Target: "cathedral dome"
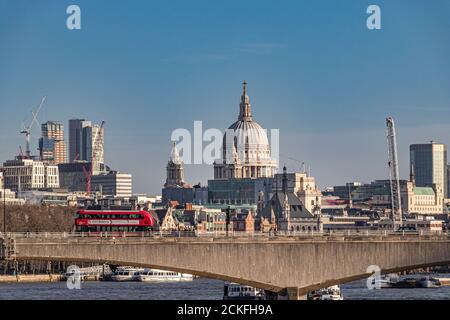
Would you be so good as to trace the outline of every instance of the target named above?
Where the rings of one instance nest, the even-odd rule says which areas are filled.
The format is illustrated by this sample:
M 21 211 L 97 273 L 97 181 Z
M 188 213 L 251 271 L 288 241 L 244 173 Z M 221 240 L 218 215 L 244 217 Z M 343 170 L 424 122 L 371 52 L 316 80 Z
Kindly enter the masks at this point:
M 240 113 L 237 121 L 232 124 L 227 130 L 223 138 L 223 161 L 229 163 L 233 160 L 233 155 L 237 154 L 239 160 L 244 163 L 254 163 L 262 161 L 266 161 L 271 159 L 270 150 L 270 146 L 266 131 L 252 118 L 250 100 L 246 91 L 246 82 L 243 83 L 243 93 L 241 97 L 240 108 Z

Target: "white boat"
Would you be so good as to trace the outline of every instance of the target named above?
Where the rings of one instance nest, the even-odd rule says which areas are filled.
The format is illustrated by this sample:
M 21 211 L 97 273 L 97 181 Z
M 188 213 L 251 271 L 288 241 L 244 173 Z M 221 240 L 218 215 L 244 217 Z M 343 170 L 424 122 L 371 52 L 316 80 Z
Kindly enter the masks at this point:
M 193 275 L 189 274 L 180 273 L 176 272 L 157 269 L 145 269 L 137 275 L 137 280 L 143 282 L 147 282 L 168 281 L 192 281 L 194 277 Z
M 141 269 L 129 267 L 119 267 L 111 274 L 110 279 L 113 281 L 123 282 L 124 281 L 137 281 L 138 279 L 139 274 L 145 270 Z
M 376 289 L 377 288 L 383 289 L 388 288 L 393 288 L 398 281 L 400 280 L 398 274 L 387 274 L 389 275 L 381 276 L 379 279 L 375 280 Z
M 313 291 L 308 293 L 307 298 L 309 300 L 343 300 L 343 296 L 341 292 L 340 287 L 337 285 L 326 288 L 317 290 L 318 291 Z
M 223 299 L 226 300 L 265 300 L 265 294 L 264 290 L 253 287 L 252 286 L 242 285 L 235 283 L 226 283 L 224 286 L 224 294 Z
M 375 288 L 385 289 L 386 288 L 392 288 L 393 284 L 393 282 L 389 279 L 381 279 L 376 281 L 376 285 L 379 285 Z

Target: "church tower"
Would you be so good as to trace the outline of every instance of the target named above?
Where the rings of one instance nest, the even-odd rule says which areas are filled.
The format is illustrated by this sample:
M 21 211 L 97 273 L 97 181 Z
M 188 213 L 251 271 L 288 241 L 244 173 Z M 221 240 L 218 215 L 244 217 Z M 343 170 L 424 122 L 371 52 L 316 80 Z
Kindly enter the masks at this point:
M 185 185 L 184 169 L 184 165 L 179 155 L 178 151 L 176 147 L 176 143 L 174 141 L 171 153 L 170 158 L 166 167 L 167 171 L 166 184 L 165 182 L 164 187 L 173 186 L 179 186 L 181 187 Z

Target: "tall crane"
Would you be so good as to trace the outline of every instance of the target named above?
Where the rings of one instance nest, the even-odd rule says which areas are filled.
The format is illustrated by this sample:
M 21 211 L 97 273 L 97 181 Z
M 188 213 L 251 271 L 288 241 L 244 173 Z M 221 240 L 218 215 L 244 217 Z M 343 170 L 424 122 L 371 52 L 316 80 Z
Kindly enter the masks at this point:
M 104 150 L 103 149 L 103 143 L 102 145 L 103 136 L 104 120 L 101 124 L 97 130 L 92 140 L 92 151 L 91 166 L 89 171 L 83 166 L 83 171 L 85 175 L 86 179 L 86 192 L 88 195 L 91 194 L 91 180 L 95 169 L 97 172 L 97 161 L 102 159 Z
M 392 216 L 394 229 L 397 229 L 397 226 L 402 226 L 402 216 L 401 199 L 400 188 L 399 173 L 397 151 L 396 135 L 394 119 L 391 117 L 386 118 L 387 131 L 388 153 L 388 161 L 390 181 L 391 196 L 391 200 Z
M 37 123 L 37 116 L 41 109 L 46 99 L 45 95 L 41 100 L 40 104 L 39 105 L 34 112 L 32 109 L 31 113 L 32 117 L 30 123 L 26 127 L 23 121 L 22 126 L 22 130 L 20 133 L 25 135 L 26 144 L 26 148 L 25 153 L 26 158 L 31 158 L 30 143 L 31 130 L 34 123 Z

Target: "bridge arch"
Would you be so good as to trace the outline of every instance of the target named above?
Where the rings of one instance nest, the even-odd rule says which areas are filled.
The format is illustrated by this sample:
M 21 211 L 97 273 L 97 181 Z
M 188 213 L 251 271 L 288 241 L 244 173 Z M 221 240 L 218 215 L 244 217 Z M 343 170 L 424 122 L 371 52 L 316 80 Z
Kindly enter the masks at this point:
M 58 257 L 51 256 L 41 257 L 34 256 L 30 257 L 19 256 L 16 260 L 27 261 L 54 261 L 79 263 L 91 263 L 124 266 L 132 266 L 134 267 L 158 269 L 176 272 L 189 274 L 210 279 L 226 281 L 252 286 L 276 293 L 282 291 L 282 288 L 278 288 L 265 284 L 267 283 L 256 282 L 251 280 L 220 274 L 215 274 L 208 272 L 190 269 L 187 269 L 174 266 L 158 265 L 146 263 L 138 263 L 131 261 L 109 260 L 107 261 L 99 259 L 84 258 Z

